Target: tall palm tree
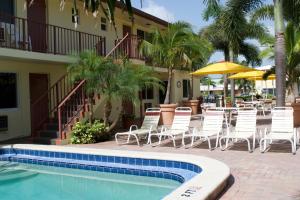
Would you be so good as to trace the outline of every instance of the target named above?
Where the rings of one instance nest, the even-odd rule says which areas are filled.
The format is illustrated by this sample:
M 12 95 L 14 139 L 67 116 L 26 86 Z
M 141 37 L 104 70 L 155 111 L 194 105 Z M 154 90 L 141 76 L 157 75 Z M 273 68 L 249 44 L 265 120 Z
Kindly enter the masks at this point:
M 277 106 L 285 106 L 285 89 L 286 91 L 285 78 L 286 64 L 285 60 L 286 56 L 285 47 L 285 42 L 284 31 L 285 27 L 284 20 L 294 23 L 295 26 L 299 26 L 300 18 L 300 0 L 273 0 L 274 5 L 266 5 L 258 9 L 254 14 L 254 20 L 258 18 L 269 18 L 274 19 L 275 25 L 275 50 L 274 48 L 275 54 L 276 78 L 276 86 L 277 100 L 276 102 Z
M 247 53 L 258 57 L 257 53 L 253 54 L 256 48 L 258 52 L 258 48 L 245 42 L 246 39 L 259 39 L 266 36 L 267 32 L 263 25 L 252 21 L 248 20 L 249 12 L 261 6 L 261 2 L 252 0 L 241 1 L 231 0 L 226 1 L 225 5 L 220 5 L 219 0 L 203 0 L 207 4 L 207 8 L 204 14 L 204 18 L 207 19 L 213 18 L 214 20 L 212 27 L 211 27 L 214 33 L 211 37 L 217 36 L 216 39 L 215 46 L 220 49 L 224 50 L 225 60 L 234 62 L 243 50 L 247 56 Z M 231 92 L 232 101 L 234 101 L 234 89 Z M 251 64 L 260 64 L 261 60 L 256 59 L 255 63 Z M 231 88 L 234 88 L 234 79 L 231 82 Z M 226 79 L 224 79 L 224 83 L 226 84 Z M 225 96 L 227 91 L 224 91 Z M 223 38 L 220 40 L 218 39 Z
M 171 104 L 171 82 L 173 75 L 174 69 L 186 69 L 190 68 L 193 62 L 191 58 L 195 58 L 198 62 L 207 60 L 210 55 L 211 49 L 212 49 L 210 44 L 208 41 L 201 39 L 196 39 L 194 34 L 190 25 L 184 22 L 178 22 L 168 26 L 167 30 L 163 31 L 157 29 L 152 32 L 152 40 L 149 42 L 144 40 L 141 46 L 141 50 L 144 54 L 152 59 L 153 65 L 161 67 L 164 67 L 168 69 L 168 81 L 164 103 L 165 104 Z
M 279 106 L 285 106 L 285 77 L 286 66 L 285 59 L 285 43 L 284 32 L 285 26 L 284 28 L 283 9 L 283 0 L 274 0 L 274 7 L 275 35 L 276 39 L 275 46 L 275 55 L 276 77 L 276 94 L 277 98 L 276 105 Z
M 116 126 L 121 115 L 123 107 L 120 105 L 120 110 L 116 118 L 110 124 L 110 119 L 113 106 L 119 106 L 111 104 L 114 100 L 118 100 L 118 102 L 122 102 L 123 100 L 127 100 L 136 103 L 139 101 L 138 92 L 145 87 L 156 87 L 161 88 L 161 81 L 153 75 L 155 75 L 151 68 L 143 66 L 135 66 L 128 62 L 124 62 L 122 65 L 114 63 L 112 60 L 96 56 L 98 55 L 93 51 L 87 51 L 80 54 L 78 61 L 68 67 L 68 71 L 72 74 L 73 80 L 86 80 L 86 90 L 88 94 L 98 93 L 104 98 L 104 123 L 108 128 L 108 133 Z
M 295 26 L 294 23 L 290 22 L 287 25 L 284 36 L 285 36 L 285 42 L 286 40 L 285 46 L 286 58 L 285 56 L 286 66 L 286 72 L 284 76 L 286 81 L 285 83 L 288 90 L 291 94 L 293 100 L 293 97 L 298 96 L 298 85 L 300 74 L 300 28 Z M 270 59 L 274 59 L 275 55 L 274 54 L 274 50 L 275 38 L 271 38 L 270 40 L 266 42 L 268 48 L 264 49 L 261 53 L 262 57 Z M 275 72 L 277 69 L 273 68 L 267 73 L 266 73 L 265 77 Z

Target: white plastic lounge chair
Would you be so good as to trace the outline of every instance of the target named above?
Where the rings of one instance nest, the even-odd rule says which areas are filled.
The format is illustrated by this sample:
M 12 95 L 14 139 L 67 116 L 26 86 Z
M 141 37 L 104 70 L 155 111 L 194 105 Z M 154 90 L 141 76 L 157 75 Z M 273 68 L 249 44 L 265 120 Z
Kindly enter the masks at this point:
M 183 136 L 184 133 L 188 131 L 189 131 L 189 126 L 191 118 L 191 112 L 192 112 L 191 108 L 187 107 L 178 107 L 177 109 L 176 107 L 174 119 L 172 125 L 170 129 L 166 128 L 167 127 L 162 127 L 161 132 L 157 134 L 159 141 L 158 145 L 160 145 L 163 137 L 166 138 L 166 137 L 172 139 L 174 147 L 176 147 L 176 143 L 175 141 L 177 136 Z M 150 137 L 150 144 L 152 144 L 151 139 L 152 134 Z
M 271 129 L 269 133 L 267 133 L 267 129 L 265 129 L 263 138 L 260 141 L 260 150 L 262 153 L 266 151 L 267 147 L 267 141 L 269 141 L 271 145 L 273 141 L 284 140 L 286 140 L 290 142 L 292 147 L 292 153 L 296 155 L 297 135 L 295 127 L 294 129 L 293 108 L 291 107 L 275 107 L 272 111 L 272 122 Z
M 221 137 L 220 140 L 220 144 L 221 150 L 224 150 L 228 148 L 228 143 L 230 139 L 233 139 L 233 141 L 242 140 L 246 140 L 248 144 L 248 151 L 252 153 L 255 148 L 255 144 L 256 128 L 256 122 L 257 110 L 255 109 L 239 109 L 238 112 L 235 129 L 233 130 L 227 129 L 227 133 L 226 135 Z M 222 147 L 222 140 L 226 140 L 225 148 Z M 250 140 L 251 137 L 253 141 L 253 146 L 251 149 Z
M 157 131 L 158 124 L 161 112 L 160 108 L 148 108 L 145 113 L 145 115 L 143 123 L 140 129 L 139 130 L 137 125 L 132 125 L 129 130 L 128 132 L 118 133 L 115 134 L 115 139 L 117 144 L 127 144 L 130 142 L 130 138 L 131 136 L 135 137 L 136 140 L 138 145 L 140 145 L 139 141 L 139 137 L 142 136 L 148 136 L 148 138 L 147 145 L 150 141 L 150 137 L 151 133 Z M 124 143 L 120 143 L 118 140 L 119 135 L 120 136 L 128 136 L 127 140 L 128 141 Z
M 203 140 L 203 139 L 208 141 L 209 150 L 212 150 L 211 145 L 210 138 L 216 136 L 216 144 L 215 148 L 217 148 L 220 135 L 222 132 L 222 128 L 224 117 L 224 111 L 220 110 L 207 110 L 204 115 L 203 125 L 201 129 L 199 130 L 196 128 L 193 129 L 193 133 L 191 134 L 184 134 L 184 136 L 182 142 L 185 147 L 184 138 L 189 137 L 191 137 L 191 147 L 193 147 L 194 142 L 196 138 L 199 138 Z

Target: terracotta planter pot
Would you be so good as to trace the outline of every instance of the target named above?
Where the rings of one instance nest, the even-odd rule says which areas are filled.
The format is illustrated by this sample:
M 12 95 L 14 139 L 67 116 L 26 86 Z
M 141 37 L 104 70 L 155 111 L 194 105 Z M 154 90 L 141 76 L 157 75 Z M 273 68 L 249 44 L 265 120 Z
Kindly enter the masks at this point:
M 175 110 L 177 106 L 177 104 L 160 104 L 161 111 L 160 122 L 161 125 L 172 125 L 173 120 L 174 118 Z
M 183 101 L 183 106 L 186 107 L 190 107 L 192 110 L 192 115 L 194 115 L 198 114 L 198 108 L 199 100 L 185 100 L 187 101 Z
M 295 127 L 299 127 L 300 125 L 300 103 L 292 103 L 291 106 L 293 107 L 294 111 L 293 115 L 294 119 L 294 125 Z
M 230 102 L 226 102 L 226 107 L 232 107 L 232 103 Z

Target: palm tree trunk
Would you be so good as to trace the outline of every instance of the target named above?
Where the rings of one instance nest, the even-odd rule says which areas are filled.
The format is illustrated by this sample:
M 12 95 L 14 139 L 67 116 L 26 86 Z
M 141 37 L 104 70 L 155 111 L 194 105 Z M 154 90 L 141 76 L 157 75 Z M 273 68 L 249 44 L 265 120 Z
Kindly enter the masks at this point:
M 111 100 L 112 99 L 108 98 L 105 103 L 104 108 L 104 124 L 108 126 L 109 122 L 109 118 L 111 114 L 112 108 Z
M 93 108 L 94 110 L 93 105 L 93 99 L 90 94 L 88 98 L 90 108 L 88 109 L 90 109 L 89 116 L 89 122 L 92 123 L 94 115 L 94 111 Z
M 117 117 L 116 118 L 111 124 L 107 130 L 108 133 L 112 133 L 110 132 L 115 128 L 118 123 L 123 112 L 123 108 L 121 105 L 121 109 Z
M 174 67 L 169 67 L 168 70 L 168 82 L 167 87 L 166 94 L 164 102 L 164 104 L 170 104 L 171 94 L 171 89 L 172 73 L 172 68 Z
M 235 83 L 234 79 L 232 79 L 230 80 L 231 94 L 231 101 L 233 107 L 235 103 Z M 234 53 L 232 48 L 230 46 L 229 49 L 229 56 L 230 62 L 234 62 Z
M 276 105 L 279 106 L 285 106 L 285 102 L 286 78 L 286 74 L 285 53 L 285 45 L 284 30 L 283 9 L 283 0 L 274 0 L 274 8 L 275 30 L 275 35 L 276 39 L 275 46 L 275 55 L 276 77 L 276 96 L 277 94 L 276 101 Z
M 223 76 L 223 81 L 224 89 L 223 87 L 224 95 L 224 100 L 227 96 L 228 92 L 228 77 L 225 73 Z M 230 51 L 226 50 L 225 49 L 224 54 L 225 61 L 230 61 L 229 56 L 229 52 Z

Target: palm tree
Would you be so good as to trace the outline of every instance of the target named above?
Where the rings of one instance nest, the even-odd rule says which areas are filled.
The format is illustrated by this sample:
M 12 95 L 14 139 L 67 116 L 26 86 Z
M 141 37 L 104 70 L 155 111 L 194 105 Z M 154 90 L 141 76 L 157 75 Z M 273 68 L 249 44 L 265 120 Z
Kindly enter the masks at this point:
M 205 40 L 197 38 L 193 32 L 191 26 L 184 22 L 178 22 L 173 24 L 172 24 L 164 31 L 157 29 L 152 33 L 152 38 L 151 42 L 143 41 L 141 46 L 141 50 L 144 54 L 152 59 L 153 65 L 161 67 L 164 67 L 168 69 L 168 82 L 166 92 L 166 96 L 163 104 L 171 104 L 171 82 L 173 75 L 174 69 L 187 69 L 193 64 L 193 58 L 195 62 L 206 61 L 210 55 L 211 49 L 212 49 L 210 43 Z
M 200 83 L 203 85 L 207 85 L 208 87 L 208 91 L 207 89 L 208 93 L 209 95 L 210 87 L 211 86 L 215 87 L 216 86 L 216 82 L 211 79 L 211 77 L 207 76 L 205 77 L 204 77 L 200 79 Z
M 236 81 L 237 86 L 238 84 L 238 89 L 243 91 L 243 93 L 247 93 L 251 91 L 253 88 L 253 81 L 252 81 L 245 79 L 239 79 L 237 80 Z
M 104 118 L 103 116 L 104 123 L 108 128 L 108 132 L 114 129 L 118 122 L 120 117 L 123 113 L 123 107 L 121 106 L 117 116 L 111 123 L 110 120 L 113 106 L 119 106 L 111 104 L 113 101 L 122 102 L 123 100 L 127 100 L 136 103 L 139 101 L 138 92 L 145 87 L 155 87 L 162 88 L 160 80 L 154 76 L 154 72 L 151 68 L 143 66 L 135 66 L 128 62 L 124 62 L 123 64 L 115 64 L 112 60 L 100 57 L 93 51 L 87 51 L 80 54 L 79 60 L 75 63 L 69 66 L 68 70 L 72 75 L 74 80 L 86 80 L 86 90 L 88 94 L 99 93 L 103 97 L 104 103 Z
M 293 97 L 298 96 L 298 85 L 300 74 L 300 28 L 295 26 L 294 23 L 290 22 L 287 25 L 284 36 L 285 36 L 285 48 L 286 56 L 284 60 L 286 61 L 286 72 L 284 76 L 286 81 L 285 84 L 289 92 L 292 94 L 292 99 L 294 99 Z M 261 53 L 262 57 L 270 59 L 274 59 L 275 55 L 274 54 L 274 50 L 275 38 L 271 38 L 270 40 L 266 41 L 268 48 L 264 49 Z M 268 72 L 266 73 L 265 78 L 269 75 L 276 72 L 274 71 L 278 70 L 274 68 Z
M 221 3 L 217 0 L 207 0 L 203 1 L 207 4 L 207 8 L 204 14 L 205 19 L 213 18 L 214 20 L 213 24 L 209 27 L 207 27 L 208 32 L 212 33 L 211 37 L 212 39 L 210 40 L 218 50 L 222 50 L 224 53 L 225 60 L 233 62 L 237 60 L 238 55 L 242 54 L 247 55 L 245 59 L 252 59 L 254 55 L 254 58 L 252 64 L 260 64 L 261 61 L 258 57 L 258 48 L 246 42 L 247 39 L 259 39 L 266 36 L 267 32 L 263 25 L 249 20 L 248 19 L 249 12 L 253 10 L 261 5 L 261 1 L 250 1 L 252 0 L 244 1 L 228 0 L 224 6 L 219 4 Z M 234 90 L 231 90 L 231 98 L 234 102 Z M 224 95 L 226 95 L 226 90 L 227 88 L 226 79 L 224 79 L 225 88 Z M 231 84 L 231 88 L 234 88 L 234 82 L 232 79 Z M 204 30 L 201 34 L 205 34 Z
M 286 85 L 285 80 L 286 64 L 285 60 L 286 56 L 285 47 L 285 42 L 284 31 L 285 27 L 284 20 L 291 21 L 294 25 L 299 26 L 300 18 L 300 0 L 285 0 L 283 4 L 283 0 L 274 0 L 274 5 L 267 5 L 262 7 L 255 12 L 254 17 L 254 21 L 256 17 L 257 18 L 274 18 L 275 26 L 275 49 L 274 47 L 275 55 L 276 77 L 276 88 L 277 100 L 276 102 L 277 106 L 285 106 L 285 93 Z

